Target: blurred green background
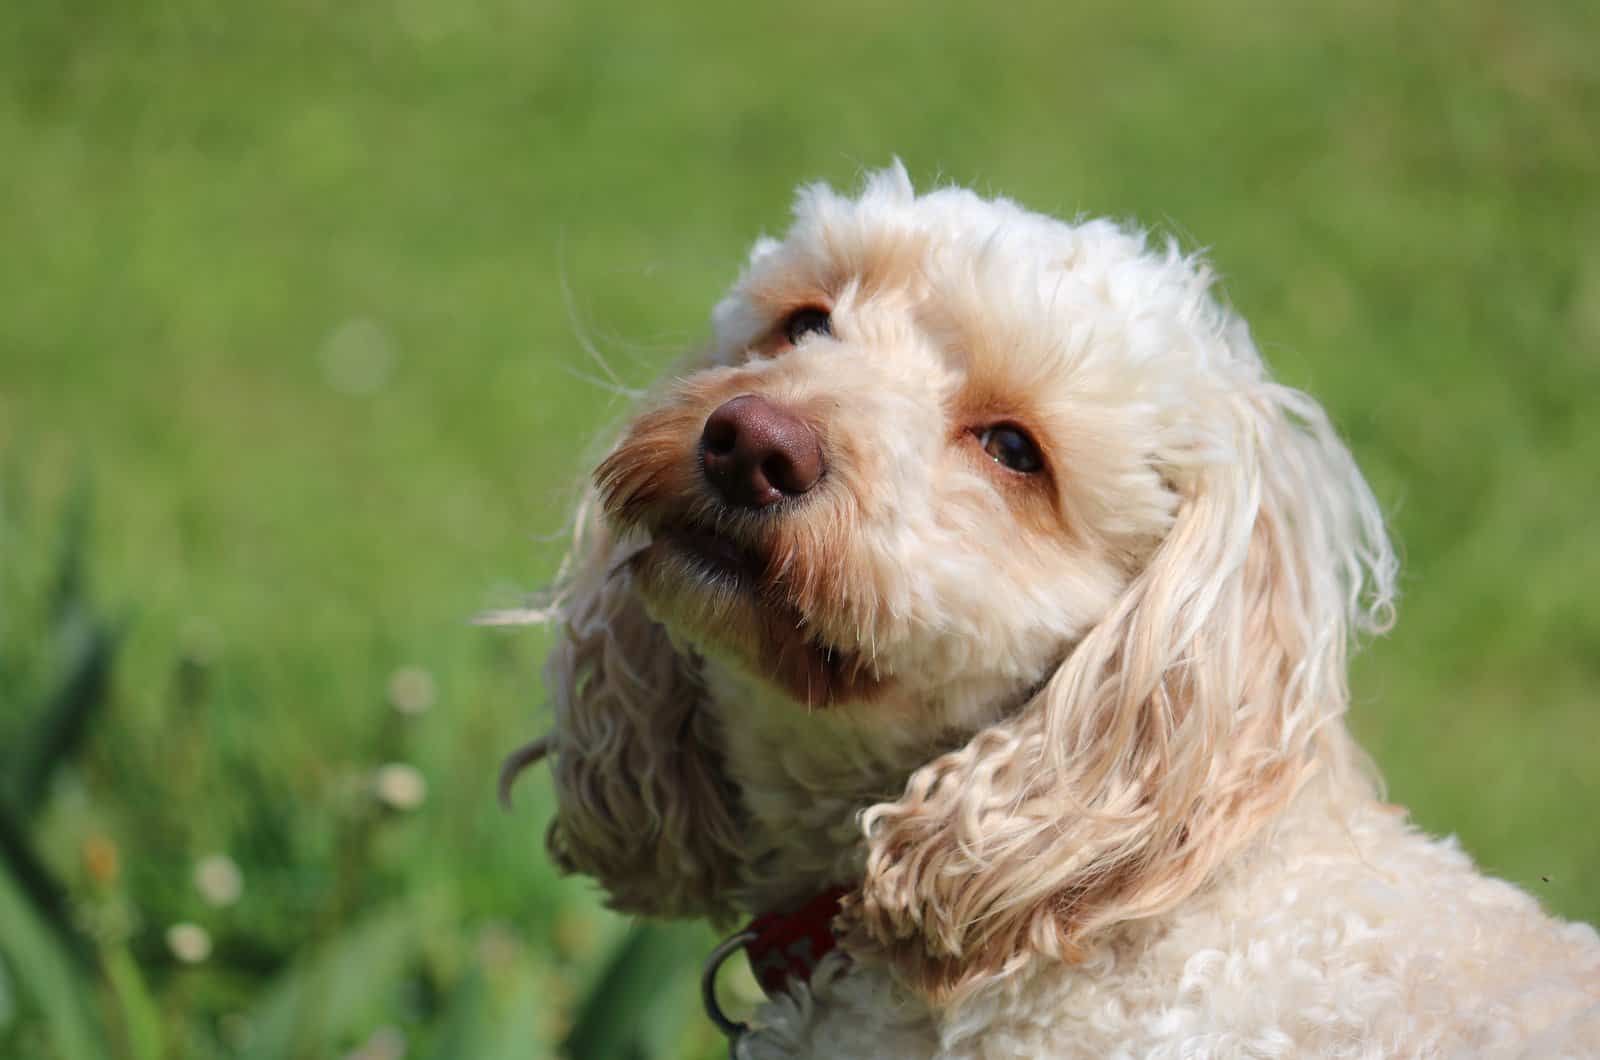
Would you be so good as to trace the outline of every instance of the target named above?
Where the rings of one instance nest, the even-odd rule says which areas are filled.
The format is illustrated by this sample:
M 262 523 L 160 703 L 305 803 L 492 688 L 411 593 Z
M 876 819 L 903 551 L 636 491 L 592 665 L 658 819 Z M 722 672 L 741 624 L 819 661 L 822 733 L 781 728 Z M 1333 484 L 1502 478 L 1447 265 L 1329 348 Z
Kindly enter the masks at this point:
M 1600 365 L 1600 8 L 1592 3 L 1278 3 L 646 5 L 460 0 L 228 3 L 209 0 L 9 0 L 0 21 L 0 1057 L 668 1057 L 717 1053 L 693 993 L 709 934 L 697 926 L 640 930 L 600 911 L 588 884 L 556 879 L 541 850 L 549 789 L 538 771 L 510 814 L 493 803 L 500 756 L 541 730 L 540 632 L 487 632 L 466 621 L 547 581 L 582 471 L 625 410 L 582 349 L 591 340 L 627 385 L 641 385 L 696 337 L 755 234 L 783 228 L 793 185 L 820 177 L 846 185 L 898 153 L 921 184 L 955 180 L 1050 211 L 1131 217 L 1209 250 L 1278 373 L 1326 402 L 1390 512 L 1406 565 L 1399 628 L 1357 664 L 1355 722 L 1388 773 L 1392 798 L 1567 916 L 1600 920 L 1600 607 L 1596 607 Z

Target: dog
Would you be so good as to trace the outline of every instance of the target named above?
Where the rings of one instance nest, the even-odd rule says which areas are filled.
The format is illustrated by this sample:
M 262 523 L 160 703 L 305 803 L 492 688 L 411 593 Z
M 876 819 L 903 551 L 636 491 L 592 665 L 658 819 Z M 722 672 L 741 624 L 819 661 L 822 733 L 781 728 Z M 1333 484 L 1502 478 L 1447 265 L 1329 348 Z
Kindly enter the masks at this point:
M 1479 873 L 1454 841 L 1426 837 L 1380 799 L 1378 777 L 1346 728 L 1348 652 L 1391 622 L 1397 566 L 1378 503 L 1317 402 L 1272 380 L 1244 322 L 1217 299 L 1204 261 L 1108 220 L 1066 223 L 954 187 L 918 195 L 898 162 L 848 197 L 823 186 L 802 187 L 787 236 L 757 241 L 741 276 L 713 312 L 710 347 L 655 389 L 594 473 L 568 563 L 543 617 L 558 629 L 547 671 L 554 731 L 509 759 L 502 783 L 548 755 L 558 802 L 547 845 L 562 869 L 594 877 L 621 912 L 754 923 L 719 949 L 707 980 L 710 1009 L 742 1058 L 1600 1056 L 1600 941 L 1592 927 L 1550 919 L 1528 893 Z M 745 1027 L 715 1005 L 715 963 L 743 947 L 771 996 Z

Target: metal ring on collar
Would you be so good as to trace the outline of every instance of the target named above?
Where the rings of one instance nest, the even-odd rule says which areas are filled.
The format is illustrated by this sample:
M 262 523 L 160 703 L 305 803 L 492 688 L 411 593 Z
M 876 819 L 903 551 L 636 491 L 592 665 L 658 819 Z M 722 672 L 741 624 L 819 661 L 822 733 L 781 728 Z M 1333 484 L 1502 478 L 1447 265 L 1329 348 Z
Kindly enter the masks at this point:
M 747 1024 L 730 1019 L 721 1009 L 716 993 L 716 978 L 721 965 L 733 954 L 743 949 L 758 937 L 754 931 L 742 931 L 726 939 L 715 947 L 706 960 L 701 982 L 703 1004 L 708 1017 L 730 1041 L 730 1045 L 737 1042 L 749 1029 Z

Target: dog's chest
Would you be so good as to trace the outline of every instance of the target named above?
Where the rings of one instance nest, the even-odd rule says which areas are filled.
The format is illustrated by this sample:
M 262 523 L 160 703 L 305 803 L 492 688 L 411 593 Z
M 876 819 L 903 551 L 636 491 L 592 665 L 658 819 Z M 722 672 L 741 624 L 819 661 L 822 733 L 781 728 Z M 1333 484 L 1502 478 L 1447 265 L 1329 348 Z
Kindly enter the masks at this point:
M 1431 840 L 1370 804 L 1347 815 L 1297 809 L 1270 840 L 1168 916 L 1123 926 L 1081 965 L 1036 960 L 982 988 L 960 1005 L 935 1011 L 896 987 L 882 968 L 838 964 L 815 978 L 806 997 L 765 1005 L 745 1056 L 766 1057 L 870 1057 L 957 1060 L 1275 1056 L 1444 1056 L 1600 1055 L 1600 940 L 1587 925 L 1562 924 L 1544 916 L 1529 896 L 1501 881 L 1481 876 L 1453 843 Z M 1524 1051 L 1534 1040 L 1552 1045 L 1545 1053 Z

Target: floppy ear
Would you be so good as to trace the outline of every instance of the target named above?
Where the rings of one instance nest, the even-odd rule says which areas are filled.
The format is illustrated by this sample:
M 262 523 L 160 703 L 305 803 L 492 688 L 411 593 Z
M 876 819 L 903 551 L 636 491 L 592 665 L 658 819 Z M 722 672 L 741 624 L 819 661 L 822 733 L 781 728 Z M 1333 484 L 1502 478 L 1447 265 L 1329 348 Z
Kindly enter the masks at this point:
M 1082 960 L 1096 934 L 1113 924 L 1166 912 L 1202 885 L 1217 867 L 1278 813 L 1318 767 L 1359 774 L 1363 760 L 1339 720 L 1347 705 L 1346 654 L 1351 634 L 1387 625 L 1395 565 L 1375 500 L 1321 409 L 1305 395 L 1268 381 L 1242 324 L 1234 325 L 1218 367 L 1225 379 L 1187 408 L 1188 441 L 1157 447 L 1156 464 L 1180 498 L 1175 523 L 1140 574 L 1023 711 L 917 771 L 900 800 L 874 807 L 863 817 L 870 852 L 863 890 L 846 907 L 847 943 L 863 954 L 885 956 L 920 989 L 946 998 L 1034 956 Z
M 551 617 L 557 622 L 557 639 L 546 664 L 545 679 L 554 705 L 554 729 L 530 753 L 512 757 L 507 768 L 519 768 L 541 754 L 551 756 L 558 806 L 546 840 L 553 859 L 565 870 L 593 876 L 604 886 L 614 909 L 653 915 L 726 917 L 740 846 L 734 797 L 718 762 L 719 735 L 703 701 L 695 660 L 678 652 L 663 628 L 649 617 L 634 590 L 626 559 L 630 548 L 601 523 L 592 491 L 580 509 L 575 548 Z

